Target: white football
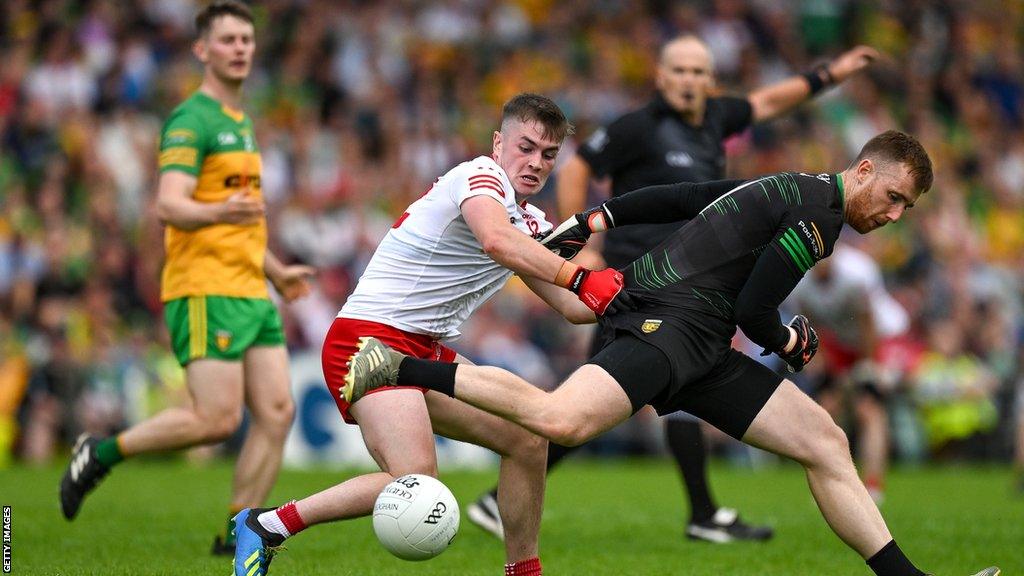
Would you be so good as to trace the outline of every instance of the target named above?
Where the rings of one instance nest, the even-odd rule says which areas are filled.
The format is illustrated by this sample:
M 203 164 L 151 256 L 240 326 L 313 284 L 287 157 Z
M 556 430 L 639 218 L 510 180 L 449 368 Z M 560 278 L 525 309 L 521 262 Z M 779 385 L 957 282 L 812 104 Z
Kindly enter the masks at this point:
M 377 538 L 386 549 L 399 558 L 418 561 L 435 557 L 446 549 L 457 533 L 460 521 L 459 506 L 451 491 L 441 482 L 435 478 L 420 474 L 410 474 L 395 479 L 383 489 L 376 500 L 373 515 L 373 525 Z

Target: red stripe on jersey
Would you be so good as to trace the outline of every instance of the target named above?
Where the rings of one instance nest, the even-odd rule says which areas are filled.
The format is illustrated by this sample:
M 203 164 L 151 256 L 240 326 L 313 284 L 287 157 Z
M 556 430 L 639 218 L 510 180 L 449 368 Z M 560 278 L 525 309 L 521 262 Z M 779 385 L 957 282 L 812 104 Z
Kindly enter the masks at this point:
M 497 185 L 498 187 L 502 187 L 502 183 L 497 177 L 489 175 L 477 175 L 469 177 L 470 184 L 488 182 Z
M 485 189 L 489 189 L 494 191 L 498 193 L 502 198 L 505 198 L 505 194 L 504 190 L 500 188 L 490 184 L 484 184 L 470 184 L 470 190 L 472 191 Z
M 406 219 L 410 216 L 409 212 L 405 212 L 395 221 L 392 227 L 392 229 L 394 229 L 399 228 L 404 221 Z
M 474 174 L 468 177 L 470 180 L 482 178 L 492 179 L 498 181 L 499 179 L 498 177 L 492 174 L 478 173 L 479 174 Z

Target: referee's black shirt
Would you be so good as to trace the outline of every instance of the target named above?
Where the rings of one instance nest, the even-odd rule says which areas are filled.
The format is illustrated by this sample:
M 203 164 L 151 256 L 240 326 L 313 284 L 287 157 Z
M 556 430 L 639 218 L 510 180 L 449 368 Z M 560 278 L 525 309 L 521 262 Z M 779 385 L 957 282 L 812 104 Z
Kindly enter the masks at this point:
M 613 197 L 647 186 L 683 182 L 701 182 L 723 179 L 725 170 L 724 139 L 747 128 L 752 123 L 752 108 L 745 98 L 727 97 L 707 98 L 703 124 L 691 127 L 658 93 L 646 106 L 622 116 L 593 134 L 578 150 L 579 156 L 588 164 L 596 177 L 611 176 Z M 679 228 L 680 223 L 613 228 L 605 236 L 603 254 L 609 267 L 622 268 L 660 243 L 672 232 Z

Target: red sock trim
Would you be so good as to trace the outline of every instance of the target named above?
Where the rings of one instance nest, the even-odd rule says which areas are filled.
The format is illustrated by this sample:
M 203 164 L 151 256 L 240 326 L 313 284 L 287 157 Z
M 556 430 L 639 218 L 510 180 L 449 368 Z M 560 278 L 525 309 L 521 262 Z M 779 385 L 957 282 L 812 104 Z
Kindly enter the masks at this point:
M 308 527 L 302 519 L 296 509 L 296 503 L 292 501 L 276 509 L 276 513 L 290 534 L 294 535 Z
M 540 561 L 538 557 L 534 557 L 529 559 L 507 564 L 505 564 L 505 576 L 542 576 L 542 569 Z

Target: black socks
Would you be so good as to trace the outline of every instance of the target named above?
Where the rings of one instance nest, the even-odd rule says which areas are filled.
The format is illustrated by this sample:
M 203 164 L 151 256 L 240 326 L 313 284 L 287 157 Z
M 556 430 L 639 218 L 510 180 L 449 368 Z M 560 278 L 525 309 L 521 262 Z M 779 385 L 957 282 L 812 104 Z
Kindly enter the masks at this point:
M 717 510 L 708 487 L 706 464 L 706 450 L 700 425 L 696 420 L 686 420 L 667 418 L 665 422 L 665 434 L 668 446 L 681 472 L 689 498 L 691 510 L 691 522 L 702 522 L 711 519 Z
M 926 574 L 917 568 L 905 555 L 894 540 L 890 540 L 885 546 L 866 561 L 867 565 L 872 569 L 877 576 L 926 576 Z
M 448 362 L 437 362 L 409 357 L 405 357 L 399 367 L 397 381 L 399 385 L 416 386 L 423 387 L 443 393 L 454 398 L 455 375 L 457 364 Z

